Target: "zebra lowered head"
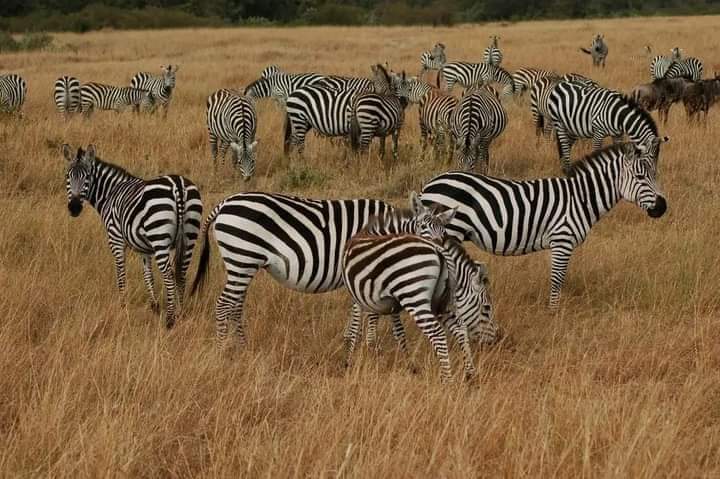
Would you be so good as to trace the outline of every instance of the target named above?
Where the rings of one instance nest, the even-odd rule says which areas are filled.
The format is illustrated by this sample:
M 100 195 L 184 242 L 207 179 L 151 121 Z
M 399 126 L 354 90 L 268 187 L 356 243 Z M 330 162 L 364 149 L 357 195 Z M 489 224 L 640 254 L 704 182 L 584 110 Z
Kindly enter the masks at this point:
M 233 158 L 235 163 L 239 168 L 244 181 L 248 181 L 254 174 L 256 162 L 256 147 L 258 143 L 257 139 L 248 144 L 242 143 L 231 142 L 230 146 L 233 152 Z
M 657 165 L 653 158 L 655 158 L 648 148 L 659 148 L 660 142 L 668 139 L 653 138 L 644 144 L 638 145 L 627 143 L 623 145 L 624 158 L 622 164 L 618 187 L 619 193 L 626 201 L 634 203 L 647 212 L 648 216 L 655 218 L 659 218 L 663 216 L 667 208 L 667 203 L 658 186 L 656 181 Z
M 93 162 L 95 158 L 95 147 L 91 144 L 85 152 L 82 148 L 78 148 L 77 153 L 74 155 L 69 145 L 65 144 L 63 147 L 63 155 L 69 163 L 68 169 L 66 173 L 66 184 L 68 199 L 68 209 L 71 216 L 75 217 L 79 216 L 83 208 L 83 202 L 87 199 L 89 190 L 93 175 Z

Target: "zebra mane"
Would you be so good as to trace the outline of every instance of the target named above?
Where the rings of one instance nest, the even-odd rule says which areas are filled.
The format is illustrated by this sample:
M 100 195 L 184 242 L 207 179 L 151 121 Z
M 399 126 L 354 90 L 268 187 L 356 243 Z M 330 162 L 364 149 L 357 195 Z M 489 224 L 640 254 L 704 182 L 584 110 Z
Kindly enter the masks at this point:
M 634 109 L 651 127 L 652 132 L 656 136 L 658 136 L 658 131 L 656 123 L 651 114 L 636 101 L 632 97 L 622 93 L 619 94 L 619 95 L 627 105 Z
M 244 95 L 247 95 L 248 91 L 252 88 L 259 84 L 268 82 L 268 79 L 264 77 L 260 77 L 252 82 L 246 86 L 243 92 Z
M 571 177 L 577 173 L 589 170 L 589 166 L 599 162 L 600 158 L 606 158 L 608 153 L 619 153 L 624 155 L 624 148 L 627 143 L 616 143 L 604 147 L 598 150 L 593 151 L 582 158 L 572 163 L 570 169 L 568 176 Z
M 416 214 L 410 209 L 404 208 L 406 209 L 398 209 L 386 210 L 382 213 L 371 216 L 366 224 L 358 234 L 386 234 L 390 231 L 395 231 L 397 225 L 404 221 L 412 219 Z M 433 206 L 433 212 L 436 207 Z
M 96 168 L 98 168 L 101 170 L 111 170 L 115 173 L 124 176 L 129 177 L 136 178 L 136 176 L 132 174 L 122 167 L 113 163 L 103 160 L 96 155 L 94 159 L 94 163 L 96 164 Z M 78 156 L 80 156 L 80 152 L 83 149 L 79 149 Z

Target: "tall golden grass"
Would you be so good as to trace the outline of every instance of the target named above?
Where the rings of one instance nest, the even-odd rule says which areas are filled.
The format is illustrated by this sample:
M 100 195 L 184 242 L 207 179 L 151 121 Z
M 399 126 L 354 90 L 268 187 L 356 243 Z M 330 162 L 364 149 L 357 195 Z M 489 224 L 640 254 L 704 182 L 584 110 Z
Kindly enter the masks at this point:
M 514 258 L 491 257 L 472 248 L 473 254 L 489 262 L 496 317 L 509 337 L 499 346 L 475 355 L 480 374 L 477 383 L 442 386 L 427 341 L 407 322 L 419 375 L 410 374 L 397 357 L 387 323 L 381 324 L 381 352 L 362 350 L 350 371 L 342 368 L 342 333 L 350 301 L 345 291 L 313 296 L 290 292 L 261 273 L 252 286 L 246 309 L 249 345 L 231 357 L 218 356 L 214 348 L 214 302 L 223 281 L 222 267 L 216 258 L 205 293 L 187 303 L 183 320 L 169 333 L 147 307 L 139 258 L 128 259 L 129 307 L 121 309 L 101 220 L 91 209 L 75 220 L 67 215 L 61 143 L 97 145 L 99 155 L 145 177 L 174 172 L 188 176 L 201 187 L 207 211 L 224 196 L 250 188 L 316 197 L 380 197 L 404 205 L 407 193 L 450 166 L 420 156 L 416 109 L 410 108 L 401 137 L 401 160 L 385 166 L 374 156 L 345 162 L 343 149 L 310 135 L 304 160 L 285 160 L 282 153 L 283 116 L 272 102 L 259 103 L 259 162 L 255 180 L 245 185 L 227 164 L 213 175 L 205 127 L 205 98 L 218 87 L 244 87 L 272 62 L 288 70 L 368 75 L 370 63 L 389 61 L 395 70 L 417 71 L 419 53 L 442 40 L 451 59 L 479 59 L 491 33 L 500 35 L 507 69 L 535 66 L 589 74 L 605 85 L 625 90 L 648 79 L 647 60 L 638 58 L 646 42 L 663 54 L 676 45 L 703 59 L 710 71 L 720 46 L 715 17 L 546 22 L 437 28 L 331 28 L 195 30 L 58 34 L 61 50 L 0 56 L 0 70 L 21 72 L 30 84 L 24 119 L 0 122 L 0 346 L 0 470 L 5 477 L 329 477 L 542 477 L 717 477 L 720 472 L 720 341 L 719 303 L 720 171 L 717 161 L 718 111 L 712 111 L 707 126 L 687 126 L 682 109 L 676 107 L 662 133 L 672 137 L 662 152 L 659 180 L 670 205 L 664 218 L 652 221 L 634 205 L 622 204 L 597 226 L 573 258 L 558 314 L 548 312 L 549 260 L 546 253 Z M 179 64 L 177 88 L 168 118 L 98 113 L 89 122 L 79 118 L 64 123 L 52 105 L 52 81 L 64 73 L 89 81 L 125 84 L 137 70 L 155 71 L 168 62 Z M 527 104 L 508 101 L 509 127 L 492 148 L 491 174 L 521 179 L 559 174 L 555 144 L 535 139 Z M 611 47 L 606 70 L 592 69 L 590 58 L 578 51 L 599 30 Z M 459 373 L 460 352 L 452 350 L 454 370 Z

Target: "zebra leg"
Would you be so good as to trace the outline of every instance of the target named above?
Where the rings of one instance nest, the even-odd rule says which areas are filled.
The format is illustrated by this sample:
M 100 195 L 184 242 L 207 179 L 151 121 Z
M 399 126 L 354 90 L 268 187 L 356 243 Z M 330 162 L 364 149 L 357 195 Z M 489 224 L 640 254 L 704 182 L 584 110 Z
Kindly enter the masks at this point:
M 176 291 L 176 285 L 173 268 L 169 261 L 161 268 L 167 299 L 167 308 L 165 322 L 166 329 L 170 329 L 175 325 L 177 300 Z
M 549 305 L 550 309 L 557 309 L 559 305 L 560 292 L 564 282 L 572 252 L 572 248 L 567 245 L 555 243 L 551 245 L 551 288 Z
M 423 156 L 425 155 L 428 143 L 428 130 L 423 121 L 421 119 L 420 124 L 420 141 L 421 149 Z
M 562 169 L 567 176 L 571 170 L 570 153 L 575 140 L 575 139 L 567 134 L 564 129 L 556 128 L 556 137 L 559 155 Z
M 227 338 L 229 330 L 229 323 L 233 324 L 234 333 L 237 337 L 238 343 L 242 348 L 246 343 L 246 337 L 244 331 L 243 310 L 246 293 L 251 282 L 260 267 L 255 264 L 244 263 L 240 265 L 231 264 L 226 262 L 227 274 L 226 281 L 223 290 L 216 303 L 216 339 L 219 349 L 224 350 L 227 346 Z M 239 267 L 241 269 L 230 269 Z
M 436 356 L 439 362 L 440 368 L 441 381 L 445 383 L 451 381 L 451 372 L 449 359 L 447 339 L 445 331 L 431 311 L 429 302 L 427 305 L 421 304 L 403 304 L 406 310 L 412 315 L 421 331 L 427 336 L 431 343 Z
M 487 174 L 489 170 L 489 142 L 482 140 L 477 144 L 476 157 L 479 159 L 481 171 L 482 174 Z
M 397 129 L 393 131 L 392 136 L 392 148 L 393 160 L 396 164 L 397 163 L 399 155 L 398 149 L 399 135 L 399 129 Z
M 407 346 L 407 342 L 404 328 L 399 314 L 391 314 L 392 328 L 392 334 L 395 339 L 399 349 L 407 362 L 407 366 L 411 373 L 417 374 L 418 370 L 411 357 Z
M 378 350 L 377 337 L 377 326 L 379 318 L 379 314 L 375 313 L 370 313 L 367 317 L 367 324 L 366 343 L 369 349 Z
M 358 337 L 361 324 L 361 319 L 362 313 L 360 307 L 357 303 L 353 302 L 351 309 L 351 315 L 346 327 L 344 334 L 346 354 L 345 363 L 346 368 L 350 366 L 356 343 Z
M 112 254 L 114 258 L 116 274 L 116 283 L 120 293 L 120 299 L 122 308 L 126 306 L 126 282 L 125 259 L 125 244 L 121 239 L 116 241 L 111 241 L 110 246 Z
M 380 160 L 384 160 L 385 153 L 385 149 L 386 137 L 381 135 L 378 139 L 380 147 Z
M 471 378 L 477 373 L 473 363 L 473 357 L 465 323 L 457 317 L 453 312 L 445 316 L 445 323 L 458 344 L 461 348 L 463 353 L 465 372 L 465 377 L 467 380 Z
M 595 130 L 593 134 L 592 142 L 592 146 L 593 150 L 598 150 L 602 148 L 604 138 L 608 135 L 603 131 L 599 130 Z
M 152 267 L 152 257 L 149 255 L 142 255 L 143 269 L 143 276 L 146 288 L 148 292 L 150 299 L 150 307 L 152 312 L 156 314 L 160 313 L 160 306 L 155 295 L 154 286 L 154 281 Z
M 218 140 L 217 136 L 213 133 L 209 133 L 209 140 L 211 153 L 213 164 L 214 169 L 218 168 L 217 167 L 218 147 Z

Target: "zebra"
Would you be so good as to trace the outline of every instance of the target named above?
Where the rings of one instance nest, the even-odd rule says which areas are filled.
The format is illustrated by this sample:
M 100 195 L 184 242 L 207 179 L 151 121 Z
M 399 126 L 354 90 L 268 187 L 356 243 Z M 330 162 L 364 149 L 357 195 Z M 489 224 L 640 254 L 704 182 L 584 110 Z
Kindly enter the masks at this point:
M 276 74 L 281 73 L 281 68 L 277 65 L 270 65 L 261 71 L 261 78 L 267 78 Z
M 13 113 L 17 112 L 19 117 L 23 118 L 22 107 L 27 96 L 27 84 L 24 78 L 17 74 L 4 74 L 0 76 L 0 113 Z
M 423 52 L 420 58 L 421 68 L 419 74 L 420 79 L 429 71 L 433 70 L 435 71 L 440 70 L 447 60 L 445 50 L 446 46 L 442 43 L 436 43 L 432 50 Z
M 591 43 L 591 49 L 580 48 L 581 51 L 592 56 L 593 66 L 601 66 L 605 69 L 605 64 L 608 53 L 608 47 L 604 40 L 604 36 L 598 33 Z
M 480 160 L 483 172 L 487 172 L 489 165 L 489 149 L 491 142 L 503 132 L 507 124 L 507 114 L 497 96 L 492 94 L 485 90 L 481 89 L 464 96 L 450 116 L 450 130 L 455 142 L 455 154 L 460 168 L 467 170 L 474 169 L 476 161 Z
M 704 67 L 702 61 L 694 57 L 686 57 L 675 61 L 669 66 L 664 78 L 670 79 L 677 78 L 684 78 L 693 81 L 698 81 L 702 79 Z
M 645 145 L 637 145 L 630 142 L 615 144 L 589 154 L 572 167 L 573 173 L 570 177 L 550 178 L 527 181 L 517 181 L 489 177 L 463 172 L 449 172 L 435 177 L 424 186 L 421 197 L 425 204 L 458 209 L 453 219 L 447 226 L 447 234 L 460 240 L 472 240 L 479 248 L 496 255 L 521 255 L 547 249 L 551 249 L 551 287 L 549 305 L 553 310 L 558 307 L 561 290 L 573 250 L 582 244 L 593 226 L 622 199 L 636 204 L 652 218 L 661 218 L 666 211 L 667 203 L 656 182 L 657 163 L 647 153 Z M 652 141 L 658 147 L 660 140 L 655 137 Z
M 374 92 L 374 83 L 372 79 L 361 77 L 349 77 L 334 75 L 328 75 L 313 85 L 341 91 L 354 91 L 355 93 Z
M 568 82 L 561 82 L 551 91 L 548 108 L 555 132 L 561 164 L 564 172 L 570 172 L 570 153 L 575 140 L 582 138 L 592 138 L 593 149 L 599 149 L 605 137 L 610 136 L 617 142 L 626 134 L 632 142 L 638 145 L 645 145 L 648 153 L 657 160 L 659 153 L 659 142 L 657 149 L 649 146 L 658 136 L 657 126 L 650 114 L 629 98 L 617 92 L 600 88 L 588 88 Z
M 436 152 L 441 142 L 447 142 L 451 154 L 452 138 L 450 138 L 450 119 L 454 110 L 457 106 L 459 102 L 457 98 L 442 91 L 438 90 L 432 90 L 422 98 L 419 108 L 419 119 L 421 139 L 421 146 L 424 154 L 426 150 L 429 139 L 432 143 Z
M 343 280 L 353 299 L 352 315 L 346 329 L 349 333 L 348 359 L 352 354 L 360 323 L 361 309 L 370 312 L 369 323 L 375 325 L 380 314 L 393 315 L 393 332 L 402 351 L 407 353 L 404 330 L 399 320 L 399 312 L 404 309 L 410 313 L 420 329 L 429 339 L 440 364 L 441 378 L 446 382 L 451 376 L 445 325 L 463 350 L 466 378 L 472 377 L 475 373 L 468 336 L 480 337 L 482 343 L 494 343 L 498 335 L 498 328 L 493 319 L 491 302 L 488 290 L 487 269 L 484 264 L 474 262 L 456 239 L 447 239 L 441 245 L 414 235 L 367 235 L 362 233 L 353 237 L 346 246 L 343 258 Z
M 56 105 L 56 109 L 67 118 L 70 114 L 80 111 L 80 93 L 81 83 L 77 78 L 69 76 L 62 76 L 55 81 L 54 88 L 54 100 Z
M 286 108 L 284 152 L 287 156 L 295 146 L 301 155 L 304 150 L 305 136 L 312 127 L 320 134 L 328 137 L 347 136 L 350 131 L 348 112 L 355 98 L 359 93 L 355 90 L 347 90 L 333 89 L 316 85 L 311 85 L 296 89 L 287 99 Z
M 556 72 L 549 70 L 545 70 L 541 69 L 524 67 L 517 70 L 513 73 L 512 77 L 514 88 L 514 92 L 519 96 L 523 96 L 526 90 L 530 90 L 535 82 L 542 78 L 551 76 L 555 77 L 559 76 Z
M 445 82 L 445 89 L 451 91 L 456 83 L 466 88 L 476 85 L 496 82 L 505 85 L 503 89 L 503 95 L 512 95 L 514 92 L 514 81 L 511 75 L 505 70 L 500 67 L 483 63 L 453 62 L 448 62 L 440 70 L 439 74 Z M 441 83 L 440 78 L 437 83 Z
M 255 137 L 257 126 L 257 116 L 253 101 L 231 90 L 221 89 L 210 95 L 207 100 L 207 125 L 211 152 L 214 167 L 217 167 L 217 159 L 219 155 L 223 164 L 228 146 L 233 150 L 234 162 L 239 168 L 245 182 L 253 176 L 255 169 L 257 141 Z
M 176 82 L 177 65 L 169 65 L 165 66 L 161 66 L 161 76 L 158 77 L 146 72 L 140 72 L 131 78 L 131 87 L 148 91 L 152 94 L 153 102 L 153 107 L 162 106 L 163 110 L 163 118 L 167 117 L 168 110 Z
M 408 104 L 420 104 L 429 93 L 433 91 L 439 91 L 439 89 L 422 80 L 417 77 L 410 77 L 406 79 L 408 91 Z M 401 80 L 396 79 L 394 84 L 399 85 Z
M 384 159 L 385 149 L 385 139 L 388 134 L 392 136 L 392 152 L 394 161 L 398 160 L 398 145 L 399 133 L 404 121 L 404 111 L 407 105 L 407 99 L 409 92 L 409 85 L 403 72 L 399 83 L 395 91 L 389 94 L 375 93 L 368 93 L 360 95 L 356 98 L 350 111 L 350 140 L 353 151 L 362 152 L 367 150 L 373 137 L 380 137 L 380 157 Z M 376 91 L 379 90 L 377 83 L 384 81 L 388 86 L 392 85 L 392 81 L 385 68 L 378 64 L 373 67 L 376 79 Z
M 81 110 L 85 117 L 89 118 L 91 114 L 95 109 L 104 110 L 113 110 L 119 113 L 128 108 L 132 108 L 134 112 L 138 113 L 141 109 L 145 111 L 151 109 L 154 102 L 152 94 L 148 91 L 130 87 L 119 87 L 96 83 L 86 83 L 81 86 L 80 92 L 81 102 Z
M 669 69 L 676 61 L 680 61 L 682 58 L 680 47 L 675 47 L 671 49 L 671 56 L 669 57 L 660 55 L 656 56 L 652 59 L 649 67 L 651 80 L 652 81 L 665 78 Z
M 68 144 L 62 146 L 63 155 L 68 162 L 66 181 L 69 214 L 74 218 L 81 214 L 85 200 L 98 211 L 105 227 L 111 252 L 114 258 L 117 284 L 123 304 L 125 300 L 125 255 L 128 248 L 140 254 L 142 258 L 144 282 L 150 298 L 150 306 L 153 312 L 158 313 L 160 308 L 155 295 L 152 265 L 153 257 L 162 273 L 168 302 L 165 323 L 168 329 L 174 325 L 177 310 L 181 307 L 184 291 L 186 274 L 198 234 L 202 217 L 202 204 L 199 189 L 188 179 L 178 175 L 164 176 L 149 180 L 144 180 L 113 164 L 101 160 L 96 154 L 95 145 L 89 145 L 86 150 L 79 148 L 75 154 Z
M 483 55 L 483 63 L 489 64 L 494 66 L 499 67 L 502 62 L 503 56 L 501 51 L 498 46 L 499 37 L 492 35 L 494 36 L 490 36 L 491 44 L 484 50 Z
M 562 81 L 568 82 L 585 87 L 598 87 L 597 83 L 591 79 L 575 73 L 569 73 L 561 77 L 553 76 L 548 76 L 538 79 L 531 88 L 530 99 L 530 108 L 536 130 L 536 135 L 549 134 L 552 132 L 552 125 L 550 119 L 549 102 L 550 96 L 554 88 Z
M 244 90 L 243 94 L 251 99 L 272 98 L 279 104 L 283 106 L 288 95 L 295 91 L 298 88 L 317 83 L 324 79 L 324 76 L 316 73 L 290 74 L 279 71 L 266 77 L 261 77 L 248 85 Z
M 316 200 L 271 193 L 252 192 L 237 194 L 226 198 L 217 205 L 208 216 L 203 227 L 205 240 L 192 292 L 196 292 L 203 283 L 209 268 L 209 242 L 207 236 L 211 228 L 225 264 L 226 280 L 223 290 L 216 303 L 216 336 L 218 345 L 222 348 L 227 345 L 228 321 L 234 325 L 234 331 L 241 345 L 245 343 L 242 315 L 247 290 L 258 271 L 263 268 L 277 281 L 291 289 L 306 293 L 322 293 L 335 290 L 343 286 L 342 273 L 342 254 L 349 239 L 365 227 L 371 217 L 393 213 L 391 221 L 384 221 L 387 231 L 373 231 L 378 234 L 414 233 L 433 240 L 441 239 L 445 233 L 444 225 L 451 220 L 454 212 L 436 212 L 434 208 L 424 206 L 415 194 L 411 193 L 411 212 L 398 211 L 380 200 L 366 199 L 338 200 Z

